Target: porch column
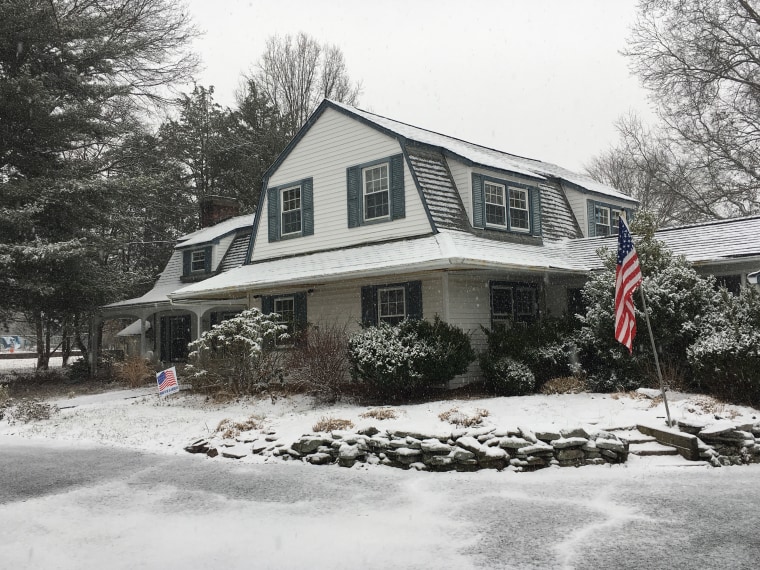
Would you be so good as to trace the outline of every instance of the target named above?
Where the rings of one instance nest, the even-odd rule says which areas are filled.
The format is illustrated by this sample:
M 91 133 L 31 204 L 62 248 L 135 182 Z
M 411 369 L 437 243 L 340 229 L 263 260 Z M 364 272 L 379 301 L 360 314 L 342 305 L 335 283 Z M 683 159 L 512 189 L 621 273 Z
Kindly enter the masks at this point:
M 145 317 L 141 315 L 140 318 L 140 336 L 139 353 L 141 358 L 145 358 L 146 354 L 145 345 L 146 337 L 145 332 L 146 322 Z

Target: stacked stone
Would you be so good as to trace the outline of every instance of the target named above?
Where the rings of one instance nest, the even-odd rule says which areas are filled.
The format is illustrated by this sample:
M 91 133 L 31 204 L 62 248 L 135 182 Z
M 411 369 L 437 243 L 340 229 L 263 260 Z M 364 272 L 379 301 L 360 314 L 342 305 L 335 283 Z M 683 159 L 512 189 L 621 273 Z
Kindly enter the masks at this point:
M 285 458 L 296 458 L 317 465 L 334 463 L 349 468 L 358 462 L 377 463 L 399 468 L 436 471 L 472 471 L 482 469 L 503 469 L 509 465 L 516 470 L 533 470 L 551 466 L 564 467 L 606 463 L 618 463 L 626 461 L 628 454 L 628 443 L 609 432 L 589 433 L 580 428 L 570 430 L 534 432 L 526 428 L 506 429 L 487 428 L 461 429 L 448 433 L 423 433 L 400 430 L 390 430 L 382 434 L 374 427 L 357 433 L 340 431 L 316 434 L 305 434 L 288 448 L 273 449 L 272 454 Z M 253 450 L 260 453 L 266 451 L 260 447 Z
M 721 421 L 708 425 L 692 421 L 679 421 L 678 426 L 680 430 L 697 436 L 700 458 L 711 463 L 714 467 L 755 463 L 760 463 L 760 422 L 752 424 L 735 424 L 729 421 Z

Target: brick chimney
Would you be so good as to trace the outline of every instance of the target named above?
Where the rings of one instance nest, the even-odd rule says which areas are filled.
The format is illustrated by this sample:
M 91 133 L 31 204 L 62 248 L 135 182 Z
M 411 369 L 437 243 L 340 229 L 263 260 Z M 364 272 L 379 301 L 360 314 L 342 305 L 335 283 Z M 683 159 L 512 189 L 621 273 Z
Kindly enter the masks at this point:
M 200 200 L 200 228 L 210 227 L 228 219 L 239 215 L 240 209 L 239 203 L 235 199 L 218 196 L 208 196 Z

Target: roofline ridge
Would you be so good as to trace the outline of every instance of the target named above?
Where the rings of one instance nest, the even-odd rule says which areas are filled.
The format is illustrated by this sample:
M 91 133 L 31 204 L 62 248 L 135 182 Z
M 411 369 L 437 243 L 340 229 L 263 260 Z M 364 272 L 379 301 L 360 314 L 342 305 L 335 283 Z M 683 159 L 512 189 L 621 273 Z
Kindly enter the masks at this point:
M 749 215 L 737 217 L 709 220 L 702 222 L 698 222 L 676 226 L 667 227 L 656 230 L 657 233 L 697 227 L 701 227 L 726 223 L 732 223 L 738 221 L 757 219 L 760 219 L 760 214 Z

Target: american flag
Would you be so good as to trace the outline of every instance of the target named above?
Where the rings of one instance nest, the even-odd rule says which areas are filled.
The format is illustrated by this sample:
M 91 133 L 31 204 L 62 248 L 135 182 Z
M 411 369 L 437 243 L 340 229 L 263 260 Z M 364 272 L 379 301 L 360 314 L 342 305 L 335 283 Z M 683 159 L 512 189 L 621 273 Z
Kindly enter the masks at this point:
M 175 366 L 171 368 L 163 371 L 156 374 L 159 392 L 160 395 L 170 394 L 179 391 L 176 375 L 176 371 Z
M 630 232 L 623 218 L 619 218 L 618 247 L 615 286 L 615 339 L 626 346 L 631 354 L 633 340 L 636 334 L 636 324 L 632 295 L 642 282 L 642 276 L 637 255 Z

